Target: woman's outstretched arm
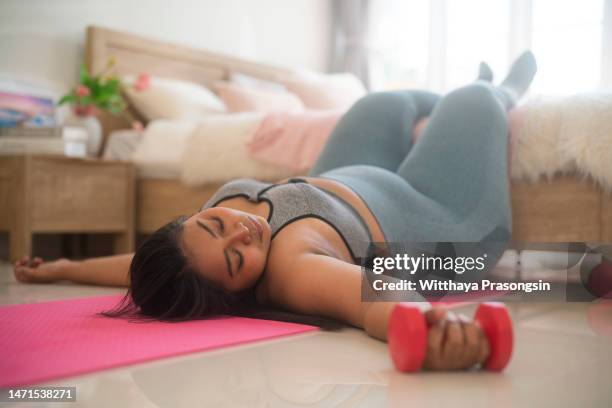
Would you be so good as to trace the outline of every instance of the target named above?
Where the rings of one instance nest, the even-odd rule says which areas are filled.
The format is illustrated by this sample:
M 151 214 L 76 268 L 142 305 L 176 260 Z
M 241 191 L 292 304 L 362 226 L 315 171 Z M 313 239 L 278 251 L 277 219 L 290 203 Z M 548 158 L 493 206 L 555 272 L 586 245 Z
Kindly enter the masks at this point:
M 366 302 L 361 300 L 361 267 L 329 256 L 314 254 L 304 254 L 294 257 L 291 266 L 284 268 L 290 270 L 281 290 L 275 290 L 275 297 L 281 306 L 300 313 L 327 316 L 365 330 L 369 335 L 383 341 L 387 341 L 387 328 L 389 319 L 396 302 Z M 424 311 L 429 309 L 429 304 L 421 305 Z
M 295 256 L 286 268 L 291 272 L 285 274 L 286 278 L 279 288 L 274 288 L 274 300 L 282 307 L 297 313 L 319 315 L 333 318 L 363 329 L 371 336 L 383 341 L 387 341 L 387 332 L 391 313 L 397 302 L 366 302 L 361 300 L 361 287 L 362 275 L 361 267 L 324 255 L 306 253 Z M 457 369 L 468 368 L 485 361 L 488 356 L 489 348 L 482 331 L 476 323 L 464 320 L 460 321 L 441 308 L 430 308 L 426 303 L 421 305 L 429 325 L 427 353 L 425 363 L 425 368 L 436 369 Z
M 77 283 L 103 286 L 124 287 L 129 287 L 128 272 L 134 253 L 94 258 L 77 261 L 62 259 L 45 263 L 39 258 L 30 259 L 26 257 L 14 264 L 14 273 L 18 281 L 25 283 L 49 283 L 61 280 L 68 280 Z

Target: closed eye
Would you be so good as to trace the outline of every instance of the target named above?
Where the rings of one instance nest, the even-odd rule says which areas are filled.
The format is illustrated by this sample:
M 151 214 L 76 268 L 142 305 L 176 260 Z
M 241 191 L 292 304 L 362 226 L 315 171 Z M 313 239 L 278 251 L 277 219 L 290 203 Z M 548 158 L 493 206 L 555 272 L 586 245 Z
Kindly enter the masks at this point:
M 225 227 L 223 222 L 220 218 L 216 217 L 212 217 L 211 219 L 217 222 L 219 227 L 220 232 L 223 233 L 225 231 Z
M 238 265 L 237 270 L 240 270 L 244 262 L 244 260 L 242 254 L 238 251 L 234 249 L 234 253 L 238 256 L 239 262 L 238 260 Z
M 234 249 L 231 250 L 237 255 L 238 259 L 238 264 L 236 270 L 236 272 L 240 270 L 244 262 L 244 260 L 243 256 L 240 251 L 238 251 Z M 218 223 L 218 226 L 220 233 L 224 233 L 225 229 L 225 224 L 224 226 L 223 220 L 218 217 L 214 216 L 216 217 L 211 217 L 212 220 Z M 229 258 L 227 258 L 228 260 L 228 268 L 230 268 L 231 270 L 230 265 Z

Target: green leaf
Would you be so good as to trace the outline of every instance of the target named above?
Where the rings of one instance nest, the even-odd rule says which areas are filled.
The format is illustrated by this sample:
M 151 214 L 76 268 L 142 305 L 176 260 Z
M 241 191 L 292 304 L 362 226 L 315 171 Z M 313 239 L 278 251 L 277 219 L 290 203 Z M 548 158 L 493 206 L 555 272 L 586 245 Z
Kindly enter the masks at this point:
M 119 95 L 118 94 L 114 94 L 109 98 L 107 102 L 108 108 L 107 108 L 112 114 L 117 115 L 123 112 L 126 108 L 126 104 L 123 98 Z
M 105 83 L 105 87 L 109 88 L 107 89 L 118 90 L 120 87 L 120 80 L 117 78 L 109 78 Z
M 95 77 L 92 77 L 88 78 L 87 83 L 88 88 L 90 89 L 91 95 L 95 95 L 99 92 L 100 86 L 99 82 L 99 78 L 94 76 Z
M 89 79 L 89 74 L 87 68 L 85 64 L 82 64 L 80 70 L 80 83 L 86 85 L 86 84 Z
M 65 95 L 58 101 L 57 105 L 60 106 L 66 103 L 74 103 L 76 100 L 77 99 L 74 93 L 70 93 Z
M 92 104 L 93 101 L 91 96 L 81 96 L 83 97 L 79 97 L 78 100 L 79 105 L 87 105 Z
M 102 104 L 106 104 L 111 100 L 113 95 L 112 93 L 104 92 L 99 92 L 95 97 L 96 104 L 97 103 Z

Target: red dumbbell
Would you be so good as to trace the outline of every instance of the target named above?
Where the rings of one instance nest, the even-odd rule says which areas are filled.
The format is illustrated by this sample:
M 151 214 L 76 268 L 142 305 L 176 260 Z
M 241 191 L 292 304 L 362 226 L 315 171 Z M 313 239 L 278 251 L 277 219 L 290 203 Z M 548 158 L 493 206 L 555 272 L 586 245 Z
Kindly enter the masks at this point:
M 393 308 L 388 327 L 388 345 L 391 357 L 396 368 L 403 372 L 411 372 L 420 370 L 425 360 L 427 347 L 427 332 L 428 328 L 424 314 L 416 307 L 407 303 L 400 303 Z M 504 369 L 511 358 L 513 346 L 513 335 L 512 322 L 506 308 L 502 303 L 488 302 L 479 305 L 474 319 L 479 322 L 489 343 L 490 349 L 490 354 L 484 366 L 487 370 L 500 371 Z

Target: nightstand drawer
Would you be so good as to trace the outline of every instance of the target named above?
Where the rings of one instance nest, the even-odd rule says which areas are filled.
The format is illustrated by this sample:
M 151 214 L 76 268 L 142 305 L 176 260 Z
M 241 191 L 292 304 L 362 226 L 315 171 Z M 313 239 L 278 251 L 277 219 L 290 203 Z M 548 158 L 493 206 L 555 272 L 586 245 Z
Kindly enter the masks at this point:
M 114 237 L 115 253 L 128 253 L 134 250 L 135 172 L 131 163 L 90 159 L 77 159 L 60 156 L 26 155 L 0 156 L 0 230 L 8 230 L 10 238 L 10 257 L 12 261 L 31 254 L 32 234 L 37 233 L 112 233 Z
M 108 163 L 93 161 L 33 157 L 29 165 L 28 174 L 28 209 L 30 216 L 30 229 L 34 232 L 50 232 L 60 230 L 64 232 L 76 231 L 109 232 L 125 230 L 129 221 L 129 213 L 126 209 L 131 202 L 133 183 L 131 179 L 131 167 L 123 163 Z

